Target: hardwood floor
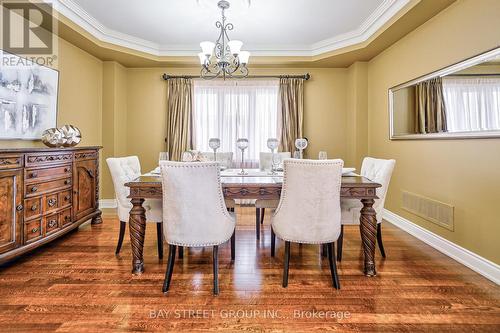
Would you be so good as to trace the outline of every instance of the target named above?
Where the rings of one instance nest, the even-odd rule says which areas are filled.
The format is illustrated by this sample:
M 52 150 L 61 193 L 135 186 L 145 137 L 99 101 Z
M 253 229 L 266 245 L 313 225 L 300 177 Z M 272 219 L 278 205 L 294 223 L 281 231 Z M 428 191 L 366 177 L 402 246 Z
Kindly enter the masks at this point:
M 378 332 L 500 332 L 500 287 L 389 224 L 383 224 L 387 260 L 381 260 L 380 253 L 376 252 L 378 276 L 373 278 L 363 276 L 359 231 L 354 227 L 345 227 L 343 259 L 338 265 L 341 289 L 333 289 L 327 259 L 320 257 L 319 246 L 292 245 L 288 289 L 281 288 L 284 242 L 277 240 L 276 257 L 271 259 L 269 220 L 268 215 L 259 241 L 255 239 L 254 221 L 255 213 L 252 208 L 237 208 L 239 223 L 236 235 L 236 260 L 231 264 L 229 243 L 220 247 L 219 263 L 220 296 L 212 297 L 212 248 L 185 250 L 183 261 L 177 259 L 168 296 L 161 293 L 167 258 L 158 260 L 155 226 L 148 223 L 145 250 L 146 272 L 140 276 L 131 276 L 131 253 L 128 232 L 119 256 L 114 255 L 120 223 L 114 218 L 105 217 L 103 224 L 94 226 L 86 225 L 44 248 L 41 252 L 28 255 L 0 268 L 0 332 L 43 332 L 200 331 L 206 330 L 231 332 L 244 329 L 255 332 L 301 332 L 305 331 Z

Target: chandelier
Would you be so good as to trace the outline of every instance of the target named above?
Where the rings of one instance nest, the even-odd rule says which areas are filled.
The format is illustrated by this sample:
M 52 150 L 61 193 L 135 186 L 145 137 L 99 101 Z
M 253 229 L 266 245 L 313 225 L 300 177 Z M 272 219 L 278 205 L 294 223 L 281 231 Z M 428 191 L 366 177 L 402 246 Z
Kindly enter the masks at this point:
M 219 35 L 215 43 L 208 41 L 201 42 L 200 45 L 202 52 L 198 54 L 200 62 L 202 67 L 201 72 L 201 77 L 205 79 L 212 79 L 222 76 L 225 80 L 226 77 L 243 78 L 247 77 L 249 73 L 247 66 L 251 52 L 241 50 L 243 42 L 236 40 L 230 40 L 228 36 L 227 32 L 233 30 L 234 27 L 232 23 L 226 23 L 225 10 L 230 7 L 230 3 L 226 0 L 222 0 L 217 3 L 222 13 L 222 20 L 215 23 L 216 27 L 220 29 Z

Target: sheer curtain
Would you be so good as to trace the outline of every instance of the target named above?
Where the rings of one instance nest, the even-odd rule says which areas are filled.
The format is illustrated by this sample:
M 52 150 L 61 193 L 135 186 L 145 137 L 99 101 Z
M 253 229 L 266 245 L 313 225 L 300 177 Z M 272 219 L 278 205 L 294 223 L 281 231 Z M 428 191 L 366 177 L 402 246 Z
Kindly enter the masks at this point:
M 245 168 L 257 168 L 260 151 L 268 151 L 267 144 L 267 138 L 277 138 L 278 94 L 280 80 L 246 80 L 242 81 L 232 80 L 225 81 L 217 80 L 212 81 L 200 80 L 194 80 L 194 107 L 195 149 L 202 151 L 211 151 L 208 144 L 210 138 L 220 138 L 221 144 L 220 152 L 233 152 L 236 167 L 240 166 L 241 152 L 236 145 L 237 138 L 247 138 L 249 142 L 249 148 L 245 150 Z
M 500 77 L 451 77 L 443 77 L 443 91 L 447 114 L 447 127 L 449 132 L 479 131 L 492 130 L 500 130 Z

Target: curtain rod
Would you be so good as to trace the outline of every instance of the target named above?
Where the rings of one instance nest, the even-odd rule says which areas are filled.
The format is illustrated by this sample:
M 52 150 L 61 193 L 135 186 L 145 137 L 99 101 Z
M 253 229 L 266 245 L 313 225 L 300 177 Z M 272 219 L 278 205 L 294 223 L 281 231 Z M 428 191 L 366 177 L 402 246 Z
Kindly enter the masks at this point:
M 256 75 L 248 76 L 245 78 L 296 78 L 300 79 L 309 80 L 311 76 L 309 73 L 307 73 L 303 75 Z M 195 78 L 201 78 L 201 76 L 197 75 L 169 75 L 165 73 L 162 76 L 163 80 L 167 80 L 171 79 L 180 78 L 190 79 Z M 233 79 L 235 78 L 227 77 L 227 79 Z

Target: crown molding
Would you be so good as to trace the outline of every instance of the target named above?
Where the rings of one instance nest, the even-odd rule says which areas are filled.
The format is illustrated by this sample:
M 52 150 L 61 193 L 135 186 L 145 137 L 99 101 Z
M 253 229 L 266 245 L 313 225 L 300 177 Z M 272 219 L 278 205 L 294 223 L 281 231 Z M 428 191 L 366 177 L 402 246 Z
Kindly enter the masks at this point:
M 284 45 L 280 46 L 260 45 L 250 45 L 246 46 L 254 56 L 316 56 L 359 44 L 367 41 L 402 11 L 411 4 L 411 8 L 421 0 L 384 0 L 378 8 L 356 29 L 350 32 L 308 45 Z M 155 56 L 195 56 L 199 50 L 199 45 L 162 45 L 113 30 L 108 28 L 87 12 L 72 0 L 43 0 L 53 4 L 55 10 L 89 33 L 99 41 L 146 53 Z

